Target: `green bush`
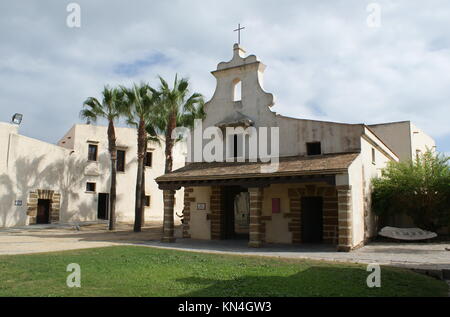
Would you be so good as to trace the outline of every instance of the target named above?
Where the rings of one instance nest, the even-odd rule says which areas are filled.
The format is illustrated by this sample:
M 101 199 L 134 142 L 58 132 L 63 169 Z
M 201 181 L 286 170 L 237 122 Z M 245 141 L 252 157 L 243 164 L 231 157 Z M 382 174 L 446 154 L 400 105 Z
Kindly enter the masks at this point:
M 415 161 L 401 162 L 390 162 L 386 168 L 382 171 L 382 176 L 372 180 L 373 189 L 372 196 L 372 206 L 375 213 L 380 216 L 392 216 L 398 214 L 406 214 L 412 218 L 416 226 L 425 229 L 435 231 L 440 228 L 450 226 L 450 158 L 442 154 L 437 155 L 428 150 L 425 154 L 419 155 Z

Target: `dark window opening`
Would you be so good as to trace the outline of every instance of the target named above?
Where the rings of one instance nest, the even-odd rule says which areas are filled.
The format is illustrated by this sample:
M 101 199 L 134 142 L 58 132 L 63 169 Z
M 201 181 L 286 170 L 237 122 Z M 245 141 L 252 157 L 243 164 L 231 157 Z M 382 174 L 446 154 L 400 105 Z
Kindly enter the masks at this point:
M 125 172 L 125 156 L 126 152 L 122 150 L 117 150 L 117 163 L 116 161 L 117 167 L 117 171 L 120 172 Z
M 152 154 L 154 153 L 150 152 L 147 152 L 144 160 L 145 161 L 144 163 L 146 167 L 152 167 Z
M 238 157 L 238 135 L 236 134 L 234 135 L 233 136 L 233 157 L 236 158 Z
M 86 184 L 86 191 L 89 192 L 95 192 L 96 190 L 96 183 L 89 182 L 87 183 Z
M 146 194 L 144 203 L 145 207 L 150 207 L 150 201 L 151 199 L 149 195 L 147 195 Z
M 376 155 L 375 150 L 376 149 L 372 148 L 372 163 L 375 164 L 376 162 Z
M 307 155 L 320 155 L 321 153 L 321 143 L 319 142 L 313 142 L 309 143 L 306 143 L 307 147 Z
M 88 147 L 88 160 L 91 161 L 97 161 L 97 158 L 98 146 L 93 144 L 89 144 Z

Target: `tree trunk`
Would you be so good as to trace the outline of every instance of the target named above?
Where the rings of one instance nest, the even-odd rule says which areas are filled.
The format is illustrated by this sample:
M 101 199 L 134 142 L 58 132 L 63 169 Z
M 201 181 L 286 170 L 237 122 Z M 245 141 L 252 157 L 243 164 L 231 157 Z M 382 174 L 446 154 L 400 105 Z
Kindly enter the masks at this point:
M 164 190 L 163 197 L 164 195 L 164 212 L 163 235 L 162 242 L 175 242 L 174 233 L 174 200 L 175 190 Z M 172 151 L 174 143 L 174 141 L 171 136 L 172 136 L 172 132 L 176 127 L 176 114 L 172 113 L 170 116 L 166 132 L 165 139 L 165 173 L 168 173 L 172 171 L 173 163 Z
M 166 131 L 165 140 L 165 154 L 166 158 L 165 163 L 165 173 L 168 173 L 172 171 L 173 165 L 173 158 L 172 154 L 174 143 L 174 139 L 172 139 L 172 133 L 176 127 L 176 114 L 172 113 L 169 119 L 168 126 Z
M 135 202 L 135 213 L 134 232 L 141 232 L 143 213 L 143 203 L 142 194 L 144 183 L 143 185 L 143 180 L 144 158 L 145 155 L 144 151 L 147 138 L 146 136 L 145 123 L 142 119 L 139 121 L 138 132 L 138 149 L 137 153 L 138 159 L 138 165 L 136 185 Z
M 145 176 L 146 167 L 145 166 L 145 162 L 147 150 L 147 142 L 145 142 L 144 147 L 144 162 L 142 172 L 142 185 L 141 194 L 142 208 L 141 227 L 145 226 L 145 199 L 146 195 Z
M 114 124 L 110 119 L 108 127 L 108 135 L 109 149 L 111 160 L 111 167 L 110 200 L 109 205 L 110 209 L 109 218 L 109 230 L 115 230 L 116 222 L 115 208 L 116 206 L 116 183 L 117 165 L 116 167 L 117 155 L 116 140 Z

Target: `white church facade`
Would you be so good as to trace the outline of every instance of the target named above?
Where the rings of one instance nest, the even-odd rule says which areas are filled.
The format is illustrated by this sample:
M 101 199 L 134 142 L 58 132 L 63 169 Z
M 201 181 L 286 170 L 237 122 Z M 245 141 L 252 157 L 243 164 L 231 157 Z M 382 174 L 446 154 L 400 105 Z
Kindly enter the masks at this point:
M 222 62 L 212 73 L 217 82 L 215 93 L 205 107 L 206 117 L 202 123 L 203 131 L 211 126 L 223 131 L 225 162 L 197 161 L 156 179 L 160 189 L 164 190 L 167 197 L 184 189 L 184 210 L 183 233 L 184 238 L 212 240 L 235 239 L 248 239 L 249 247 L 258 247 L 265 243 L 325 243 L 335 245 L 339 250 L 348 251 L 362 245 L 376 234 L 377 220 L 371 211 L 371 179 L 379 175 L 388 162 L 413 159 L 419 153 L 435 147 L 435 141 L 408 121 L 376 125 L 350 124 L 285 117 L 270 110 L 274 103 L 273 95 L 263 90 L 263 74 L 266 67 L 253 55 L 246 57 L 243 49 L 235 43 L 233 58 L 228 62 Z M 279 167 L 271 172 L 260 172 L 268 163 L 263 163 L 259 155 L 257 162 L 250 160 L 248 149 L 252 132 L 262 127 L 277 127 L 279 132 Z M 191 142 L 189 155 L 198 153 L 195 137 Z M 225 131 L 230 128 L 242 127 L 231 138 Z M 169 227 L 165 232 L 165 241 L 171 241 L 173 232 Z M 201 140 L 203 149 L 209 140 Z M 171 213 L 168 199 L 166 210 Z M 235 162 L 228 161 L 230 153 Z M 267 146 L 270 152 L 271 142 Z
M 66 224 L 96 222 L 109 219 L 110 157 L 108 150 L 107 127 L 94 125 L 76 124 L 66 133 L 56 145 L 20 135 L 18 125 L 0 122 L 0 227 L 13 227 L 37 224 Z M 116 213 L 118 222 L 134 222 L 135 187 L 137 168 L 137 148 L 136 141 L 137 133 L 135 129 L 118 127 L 116 131 L 118 151 L 117 174 L 117 192 Z M 154 179 L 164 173 L 164 145 L 149 143 L 146 158 L 146 184 L 145 221 L 163 221 L 163 196 Z M 185 165 L 185 146 L 180 143 L 174 147 L 174 167 L 179 168 Z M 183 207 L 183 192 L 177 194 L 174 213 L 181 215 Z

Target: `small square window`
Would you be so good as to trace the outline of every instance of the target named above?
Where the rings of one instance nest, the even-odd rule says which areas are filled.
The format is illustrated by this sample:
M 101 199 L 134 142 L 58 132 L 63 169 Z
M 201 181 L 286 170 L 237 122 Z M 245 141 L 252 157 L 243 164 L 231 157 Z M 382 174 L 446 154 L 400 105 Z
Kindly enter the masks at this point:
M 310 143 L 306 143 L 307 151 L 307 155 L 320 155 L 321 153 L 321 143 L 319 142 L 308 142 Z
M 148 194 L 147 196 L 146 194 L 144 203 L 145 207 L 150 207 L 150 204 L 151 198 Z
M 154 153 L 150 152 L 147 152 L 144 160 L 146 162 L 144 162 L 146 167 L 152 167 L 152 154 Z
M 88 160 L 91 161 L 97 161 L 98 146 L 94 144 L 89 144 L 88 147 Z
M 86 192 L 95 192 L 96 190 L 96 183 L 91 182 L 87 182 L 86 185 Z

